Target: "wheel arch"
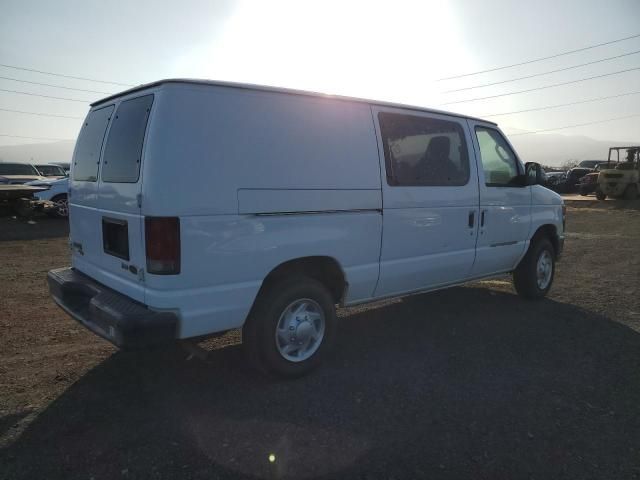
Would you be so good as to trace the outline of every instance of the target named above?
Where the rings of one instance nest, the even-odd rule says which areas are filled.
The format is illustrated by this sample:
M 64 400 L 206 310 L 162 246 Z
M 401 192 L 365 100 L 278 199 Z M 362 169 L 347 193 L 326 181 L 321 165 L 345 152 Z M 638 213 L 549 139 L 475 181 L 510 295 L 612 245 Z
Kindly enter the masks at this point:
M 64 192 L 61 192 L 56 194 L 51 197 L 51 201 L 55 201 L 53 200 L 57 198 L 61 198 L 63 197 L 68 198 L 68 194 Z
M 540 226 L 539 226 L 532 236 L 530 243 L 532 245 L 540 238 L 547 238 L 551 241 L 554 251 L 556 258 L 560 252 L 560 240 L 556 226 L 552 224 L 545 224 Z
M 341 304 L 345 296 L 348 285 L 344 271 L 339 263 L 335 258 L 328 256 L 308 256 L 288 260 L 274 267 L 264 279 L 256 297 L 257 298 L 268 288 L 286 277 L 298 274 L 307 276 L 316 280 L 323 284 L 330 292 L 336 304 Z

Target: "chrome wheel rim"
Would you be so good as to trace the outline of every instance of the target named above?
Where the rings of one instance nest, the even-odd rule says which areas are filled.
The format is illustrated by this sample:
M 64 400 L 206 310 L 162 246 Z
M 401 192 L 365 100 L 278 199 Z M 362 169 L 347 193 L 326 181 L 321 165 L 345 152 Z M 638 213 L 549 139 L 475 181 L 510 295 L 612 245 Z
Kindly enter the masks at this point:
M 59 216 L 63 217 L 67 217 L 68 215 L 68 200 L 66 197 L 55 202 L 56 208 L 56 212 Z
M 323 310 L 317 302 L 311 299 L 304 298 L 293 301 L 285 308 L 278 321 L 275 336 L 276 346 L 281 356 L 290 362 L 300 362 L 308 359 L 316 352 L 321 344 L 325 331 L 325 316 Z
M 537 280 L 538 289 L 542 290 L 546 289 L 549 285 L 551 281 L 553 270 L 553 259 L 551 254 L 548 250 L 544 250 L 540 255 L 538 259 L 536 268 Z

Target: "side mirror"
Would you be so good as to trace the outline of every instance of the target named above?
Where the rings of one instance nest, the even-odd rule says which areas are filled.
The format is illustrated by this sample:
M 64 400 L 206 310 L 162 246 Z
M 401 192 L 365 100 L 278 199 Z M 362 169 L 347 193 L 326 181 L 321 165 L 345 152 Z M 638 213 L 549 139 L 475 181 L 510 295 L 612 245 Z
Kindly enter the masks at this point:
M 544 185 L 545 181 L 543 172 L 541 167 L 538 163 L 532 162 L 527 162 L 525 165 L 525 169 L 526 185 Z

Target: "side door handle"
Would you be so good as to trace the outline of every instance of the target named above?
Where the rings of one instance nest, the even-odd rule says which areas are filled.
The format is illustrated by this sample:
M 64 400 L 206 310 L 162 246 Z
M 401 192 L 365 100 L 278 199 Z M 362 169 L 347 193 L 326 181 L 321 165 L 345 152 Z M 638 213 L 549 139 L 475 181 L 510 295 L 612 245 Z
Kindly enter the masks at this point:
M 485 214 L 486 210 L 482 210 L 481 212 L 480 219 L 480 226 L 483 227 L 484 227 L 485 223 Z
M 471 211 L 469 212 L 468 221 L 468 226 L 469 228 L 473 228 L 475 223 L 475 211 Z

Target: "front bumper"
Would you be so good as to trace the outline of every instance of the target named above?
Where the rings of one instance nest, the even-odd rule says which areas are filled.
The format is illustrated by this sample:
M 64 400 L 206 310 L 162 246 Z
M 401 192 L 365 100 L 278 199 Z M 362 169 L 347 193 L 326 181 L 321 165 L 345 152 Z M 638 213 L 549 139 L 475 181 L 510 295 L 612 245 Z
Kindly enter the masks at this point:
M 175 313 L 153 311 L 142 304 L 97 282 L 73 268 L 63 268 L 49 271 L 47 278 L 51 295 L 56 303 L 77 321 L 93 332 L 120 348 L 127 349 L 134 349 L 173 343 L 177 338 L 178 319 Z
M 617 197 L 623 195 L 628 184 L 623 182 L 617 181 L 607 181 L 599 184 L 600 191 L 611 197 Z

